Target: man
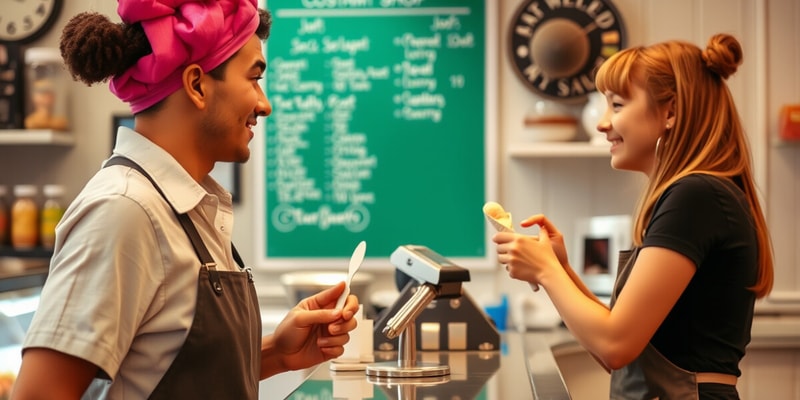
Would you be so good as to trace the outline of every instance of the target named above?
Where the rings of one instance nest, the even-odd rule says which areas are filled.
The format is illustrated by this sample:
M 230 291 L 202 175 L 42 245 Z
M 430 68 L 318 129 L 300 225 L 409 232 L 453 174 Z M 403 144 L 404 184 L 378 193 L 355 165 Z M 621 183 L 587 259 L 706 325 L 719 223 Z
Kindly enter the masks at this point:
M 272 335 L 261 338 L 258 305 L 250 270 L 244 267 L 230 241 L 233 222 L 231 196 L 208 175 L 216 161 L 246 162 L 257 116 L 268 116 L 272 109 L 259 84 L 266 67 L 261 41 L 267 38 L 271 21 L 268 12 L 257 9 L 256 0 L 119 0 L 118 12 L 124 23 L 116 24 L 96 13 L 77 14 L 65 27 L 61 41 L 61 52 L 73 76 L 89 84 L 111 79 L 110 90 L 129 105 L 135 116 L 135 130 L 120 128 L 112 160 L 92 178 L 67 211 L 58 228 L 50 275 L 23 347 L 22 364 L 12 399 L 145 398 L 164 399 L 187 398 L 256 399 L 259 380 L 283 371 L 302 369 L 341 355 L 355 322 L 358 299 L 350 295 L 342 310 L 332 309 L 344 287 L 343 283 L 302 301 L 289 313 Z

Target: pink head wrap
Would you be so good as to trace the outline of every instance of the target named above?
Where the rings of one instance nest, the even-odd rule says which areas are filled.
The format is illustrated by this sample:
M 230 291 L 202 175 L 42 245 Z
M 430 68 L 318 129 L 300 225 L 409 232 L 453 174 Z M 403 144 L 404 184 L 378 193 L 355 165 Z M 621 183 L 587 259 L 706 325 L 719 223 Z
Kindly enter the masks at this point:
M 183 69 L 188 65 L 196 63 L 207 72 L 220 65 L 242 47 L 254 35 L 259 23 L 257 0 L 118 0 L 118 13 L 125 24 L 141 23 L 152 49 L 152 53 L 140 58 L 136 64 L 120 75 L 111 80 L 110 89 L 117 97 L 130 104 L 133 114 L 144 110 L 165 98 L 180 88 Z

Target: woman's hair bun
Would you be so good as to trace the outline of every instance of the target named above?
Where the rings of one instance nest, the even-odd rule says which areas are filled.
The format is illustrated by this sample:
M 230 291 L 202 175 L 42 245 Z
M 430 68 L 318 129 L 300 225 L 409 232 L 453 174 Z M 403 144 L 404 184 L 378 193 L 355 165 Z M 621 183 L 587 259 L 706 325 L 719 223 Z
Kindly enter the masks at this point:
M 743 53 L 740 43 L 732 36 L 728 34 L 716 34 L 710 38 L 706 48 L 702 53 L 702 58 L 706 67 L 720 76 L 725 80 L 736 71 L 743 60 Z

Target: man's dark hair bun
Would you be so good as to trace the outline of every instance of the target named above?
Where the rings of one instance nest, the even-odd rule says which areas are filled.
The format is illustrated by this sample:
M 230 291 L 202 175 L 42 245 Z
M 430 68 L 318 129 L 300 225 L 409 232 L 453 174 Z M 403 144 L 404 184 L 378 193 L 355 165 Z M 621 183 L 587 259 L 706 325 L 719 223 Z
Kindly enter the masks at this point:
M 65 63 L 74 79 L 79 80 L 89 85 L 107 80 L 122 73 L 136 63 L 138 59 L 151 52 L 147 38 L 139 24 L 131 25 L 113 23 L 105 15 L 87 12 L 74 16 L 67 24 L 62 32 L 60 44 L 60 50 Z

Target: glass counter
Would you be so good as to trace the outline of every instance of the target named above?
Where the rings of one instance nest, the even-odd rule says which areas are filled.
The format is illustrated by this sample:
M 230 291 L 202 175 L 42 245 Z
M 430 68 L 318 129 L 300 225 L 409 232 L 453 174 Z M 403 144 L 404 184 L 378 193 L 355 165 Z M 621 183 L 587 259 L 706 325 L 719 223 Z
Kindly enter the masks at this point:
M 0 258 L 0 400 L 8 399 L 11 387 L 21 364 L 21 346 L 38 304 L 42 288 L 47 275 L 46 260 L 42 261 L 19 262 L 5 258 Z
M 26 332 L 38 304 L 41 287 L 35 287 L 4 292 L 0 292 L 0 400 L 6 399 L 21 363 L 21 346 Z
M 437 378 L 381 378 L 369 376 L 363 371 L 342 372 L 330 370 L 330 362 L 321 364 L 286 398 L 292 400 L 323 399 L 394 399 L 399 400 L 426 399 L 478 399 L 495 400 L 517 398 L 523 399 L 530 398 L 566 399 L 570 398 L 550 351 L 549 340 L 542 341 L 542 337 L 505 332 L 502 336 L 501 349 L 497 351 L 417 351 L 418 361 L 425 363 L 449 364 L 451 371 L 450 375 Z M 393 361 L 397 358 L 396 352 L 378 352 L 374 353 L 376 362 Z M 547 397 L 539 397 L 543 393 L 547 393 Z

